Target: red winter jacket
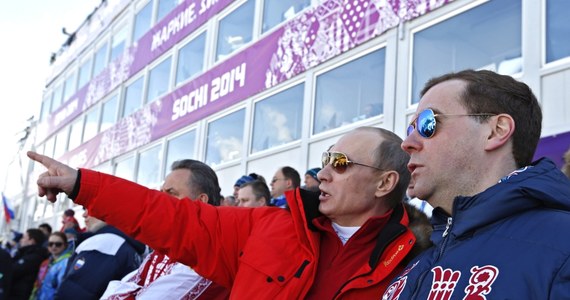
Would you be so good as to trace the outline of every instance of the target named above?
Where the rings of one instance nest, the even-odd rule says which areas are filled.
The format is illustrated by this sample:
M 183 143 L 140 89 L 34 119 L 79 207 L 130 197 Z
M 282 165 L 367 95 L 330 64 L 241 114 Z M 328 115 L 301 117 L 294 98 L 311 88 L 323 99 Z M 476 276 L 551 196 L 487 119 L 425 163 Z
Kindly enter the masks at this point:
M 113 176 L 81 168 L 80 190 L 75 202 L 88 208 L 90 213 L 175 260 L 192 267 L 201 275 L 223 286 L 231 287 L 231 299 L 303 299 L 313 284 L 320 251 L 320 234 L 309 220 L 319 216 L 317 194 L 298 189 L 286 194 L 290 210 L 272 207 L 254 208 L 216 207 L 197 201 L 181 201 L 164 193 L 141 186 Z M 377 244 L 368 263 L 362 266 L 337 293 L 336 299 L 379 299 L 389 283 L 402 268 L 402 261 L 410 251 L 415 242 L 415 237 L 408 228 L 408 215 L 403 207 L 397 207 L 389 220 L 380 233 Z

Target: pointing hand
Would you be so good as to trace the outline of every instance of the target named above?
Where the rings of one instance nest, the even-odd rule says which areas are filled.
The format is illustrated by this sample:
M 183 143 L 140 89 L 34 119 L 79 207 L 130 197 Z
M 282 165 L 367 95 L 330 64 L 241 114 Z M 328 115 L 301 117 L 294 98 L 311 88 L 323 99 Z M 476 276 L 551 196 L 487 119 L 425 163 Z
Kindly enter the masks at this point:
M 48 157 L 32 151 L 28 151 L 27 156 L 31 159 L 40 163 L 47 168 L 47 171 L 41 174 L 37 180 L 38 190 L 38 195 L 41 197 L 46 196 L 47 200 L 55 203 L 57 194 L 63 192 L 69 195 L 73 190 L 78 175 L 78 171 L 60 162 Z

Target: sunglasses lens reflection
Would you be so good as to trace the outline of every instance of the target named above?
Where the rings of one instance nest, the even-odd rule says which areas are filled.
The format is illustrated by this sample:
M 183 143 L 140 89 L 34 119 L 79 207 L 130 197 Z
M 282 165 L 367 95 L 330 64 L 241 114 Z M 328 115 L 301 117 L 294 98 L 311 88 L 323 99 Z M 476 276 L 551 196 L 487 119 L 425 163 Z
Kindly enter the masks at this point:
M 330 164 L 334 170 L 338 173 L 342 173 L 347 170 L 346 169 L 348 165 L 348 159 L 345 154 L 336 152 L 324 152 L 322 158 L 322 165 L 323 169 L 327 164 Z
M 429 109 L 422 111 L 419 115 L 416 123 L 417 129 L 420 135 L 426 138 L 430 138 L 435 134 L 436 126 L 436 120 L 433 111 Z

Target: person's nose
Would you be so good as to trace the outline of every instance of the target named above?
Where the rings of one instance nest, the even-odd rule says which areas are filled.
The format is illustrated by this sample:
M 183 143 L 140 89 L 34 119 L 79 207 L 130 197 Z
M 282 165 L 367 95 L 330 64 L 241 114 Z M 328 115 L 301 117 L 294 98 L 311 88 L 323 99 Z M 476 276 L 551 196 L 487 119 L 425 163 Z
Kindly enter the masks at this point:
M 419 133 L 415 130 L 413 130 L 413 132 L 404 139 L 401 145 L 402 149 L 409 154 L 410 154 L 415 151 L 419 151 L 422 147 L 422 144 L 421 137 L 419 137 Z

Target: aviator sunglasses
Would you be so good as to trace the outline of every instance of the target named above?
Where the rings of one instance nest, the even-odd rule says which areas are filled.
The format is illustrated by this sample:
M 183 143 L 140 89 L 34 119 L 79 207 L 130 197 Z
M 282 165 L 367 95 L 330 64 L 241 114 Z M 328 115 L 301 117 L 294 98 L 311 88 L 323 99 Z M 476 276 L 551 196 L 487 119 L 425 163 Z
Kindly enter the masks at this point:
M 421 112 L 418 115 L 409 125 L 407 129 L 407 136 L 410 136 L 413 132 L 415 128 L 422 137 L 429 139 L 435 135 L 437 122 L 435 117 L 442 116 L 494 116 L 497 114 L 487 113 L 461 114 L 437 114 L 431 109 L 426 109 Z
M 349 165 L 349 164 L 353 164 L 373 168 L 382 171 L 384 171 L 377 167 L 359 163 L 349 160 L 346 154 L 339 152 L 333 152 L 327 151 L 322 153 L 322 168 L 325 168 L 326 165 L 330 165 L 337 173 L 341 173 L 345 172 Z

